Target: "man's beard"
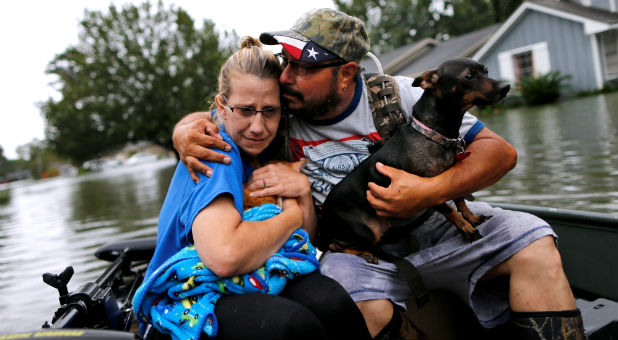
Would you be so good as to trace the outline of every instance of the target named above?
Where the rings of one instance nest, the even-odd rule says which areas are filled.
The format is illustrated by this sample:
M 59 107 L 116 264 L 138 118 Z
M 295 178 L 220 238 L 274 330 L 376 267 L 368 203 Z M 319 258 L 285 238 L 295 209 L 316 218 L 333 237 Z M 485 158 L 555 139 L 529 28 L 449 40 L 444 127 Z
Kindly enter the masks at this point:
M 285 97 L 282 98 L 286 112 L 304 120 L 314 120 L 329 113 L 331 109 L 335 108 L 341 102 L 341 98 L 337 95 L 336 90 L 332 85 L 327 96 L 320 101 L 306 102 L 304 100 L 304 96 L 300 93 L 294 90 L 289 89 L 285 87 L 282 87 L 282 92 L 294 96 L 300 100 L 303 104 L 302 108 L 293 109 L 288 107 Z

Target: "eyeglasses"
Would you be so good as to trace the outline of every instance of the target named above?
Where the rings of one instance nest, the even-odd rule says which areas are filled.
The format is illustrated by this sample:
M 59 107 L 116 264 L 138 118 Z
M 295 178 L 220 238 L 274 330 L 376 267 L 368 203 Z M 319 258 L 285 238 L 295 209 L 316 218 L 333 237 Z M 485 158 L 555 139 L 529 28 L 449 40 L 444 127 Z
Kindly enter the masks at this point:
M 248 119 L 252 117 L 259 112 L 263 114 L 262 115 L 266 120 L 270 120 L 278 118 L 278 115 L 281 109 L 281 108 L 268 107 L 261 110 L 258 110 L 252 107 L 240 106 L 231 106 L 231 105 L 225 95 L 222 96 L 226 103 L 230 111 L 238 113 L 242 118 Z
M 313 65 L 293 60 L 289 60 L 287 56 L 281 53 L 275 54 L 279 58 L 281 66 L 285 69 L 289 65 L 292 72 L 299 76 L 305 76 L 313 70 L 321 69 L 326 68 L 342 65 L 348 63 L 344 60 L 339 60 L 333 63 Z

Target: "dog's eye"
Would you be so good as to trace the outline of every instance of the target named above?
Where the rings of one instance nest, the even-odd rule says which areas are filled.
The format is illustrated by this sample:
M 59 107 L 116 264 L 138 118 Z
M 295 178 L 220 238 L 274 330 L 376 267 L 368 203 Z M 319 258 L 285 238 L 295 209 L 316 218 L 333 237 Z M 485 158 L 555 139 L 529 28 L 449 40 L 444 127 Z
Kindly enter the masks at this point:
M 473 79 L 473 75 L 472 73 L 468 73 L 464 78 L 467 80 L 471 80 Z

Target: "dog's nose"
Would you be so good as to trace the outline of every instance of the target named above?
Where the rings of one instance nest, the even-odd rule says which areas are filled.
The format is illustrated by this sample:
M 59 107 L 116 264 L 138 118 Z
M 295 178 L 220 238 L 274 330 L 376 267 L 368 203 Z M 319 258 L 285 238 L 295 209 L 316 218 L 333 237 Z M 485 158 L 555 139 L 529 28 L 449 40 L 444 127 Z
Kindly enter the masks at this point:
M 506 83 L 501 83 L 503 84 L 500 84 L 498 89 L 501 96 L 506 96 L 510 89 L 510 85 Z

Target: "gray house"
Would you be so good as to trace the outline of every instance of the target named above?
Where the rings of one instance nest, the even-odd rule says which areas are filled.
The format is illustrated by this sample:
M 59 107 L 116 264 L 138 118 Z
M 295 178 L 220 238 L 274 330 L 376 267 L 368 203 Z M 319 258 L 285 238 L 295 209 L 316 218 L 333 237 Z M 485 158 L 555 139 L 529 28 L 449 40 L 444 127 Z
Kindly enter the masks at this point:
M 571 75 L 569 82 L 573 91 L 600 89 L 605 82 L 618 79 L 618 0 L 578 0 L 582 3 L 547 0 L 536 0 L 523 3 L 507 20 L 485 45 L 476 52 L 473 57 L 488 67 L 493 76 L 516 83 L 521 77 L 544 74 L 553 71 Z M 598 6 L 603 8 L 595 8 L 591 6 Z
M 490 76 L 516 83 L 521 77 L 542 75 L 553 71 L 572 76 L 568 81 L 572 91 L 592 90 L 601 88 L 605 82 L 618 81 L 618 0 L 578 0 L 573 2 L 550 0 L 533 0 L 524 2 L 504 23 L 492 26 L 443 42 L 427 39 L 378 56 L 386 74 L 414 76 L 425 70 L 433 68 L 446 59 L 457 57 L 469 57 L 479 61 L 488 67 Z M 369 72 L 376 72 L 376 68 L 371 60 L 365 60 L 360 64 Z

